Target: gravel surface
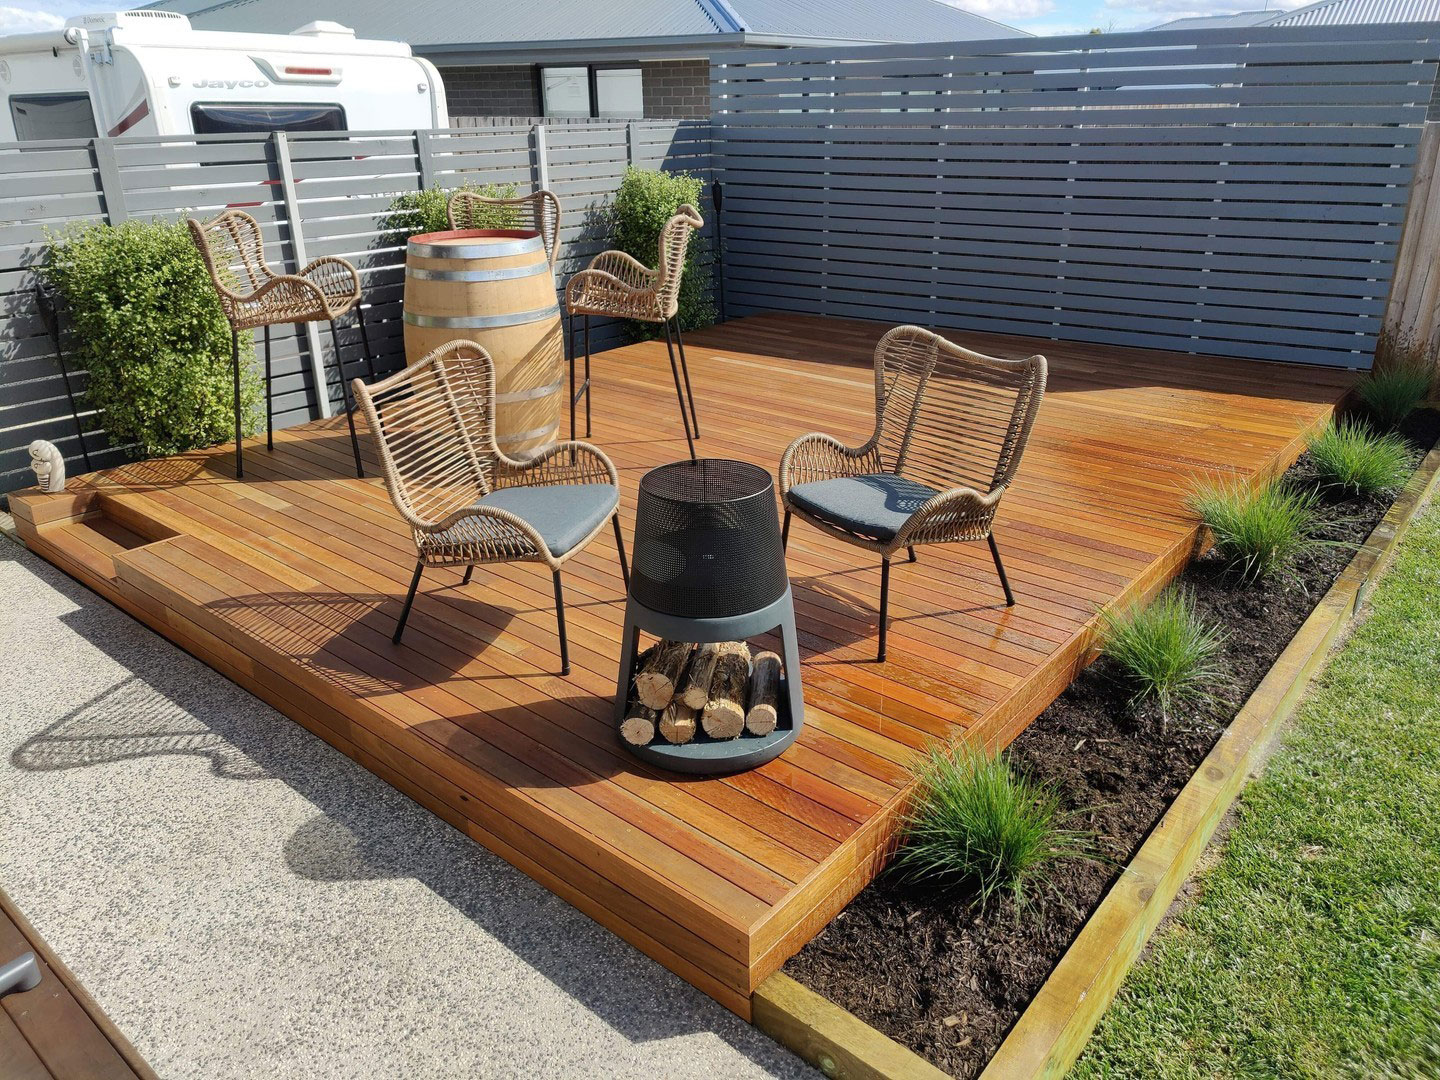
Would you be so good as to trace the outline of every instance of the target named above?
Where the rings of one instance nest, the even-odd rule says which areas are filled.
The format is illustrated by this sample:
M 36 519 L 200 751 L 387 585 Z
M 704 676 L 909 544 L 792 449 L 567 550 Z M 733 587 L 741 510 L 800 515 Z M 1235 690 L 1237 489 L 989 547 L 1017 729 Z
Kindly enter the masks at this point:
M 705 1077 L 815 1076 L 800 1060 L 289 720 L 10 541 L 0 538 L 0 749 L 0 883 L 157 1071 L 164 1077 Z

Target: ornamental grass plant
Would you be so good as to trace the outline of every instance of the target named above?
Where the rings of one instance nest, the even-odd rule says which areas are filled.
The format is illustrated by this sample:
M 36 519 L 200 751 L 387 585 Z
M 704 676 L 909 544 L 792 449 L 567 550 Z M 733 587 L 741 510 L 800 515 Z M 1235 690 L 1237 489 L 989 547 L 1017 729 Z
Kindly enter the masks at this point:
M 1017 909 L 1028 903 L 1057 862 L 1071 858 L 1095 858 L 1092 834 L 1065 828 L 1066 817 L 1056 788 L 1019 776 L 1004 753 L 989 753 L 961 743 L 948 746 L 932 745 L 913 767 L 917 785 L 903 828 L 894 868 L 904 881 L 949 889 L 972 888 L 983 907 L 998 895 L 1009 895 Z
M 1285 571 L 1305 552 L 1320 542 L 1315 537 L 1320 526 L 1316 511 L 1318 500 L 1317 492 L 1292 488 L 1278 479 L 1253 489 L 1245 479 L 1210 478 L 1196 482 L 1186 502 L 1208 530 L 1215 550 L 1228 569 L 1248 581 L 1270 577 Z
M 1183 701 L 1203 699 L 1222 672 L 1217 662 L 1224 640 L 1224 632 L 1198 615 L 1193 594 L 1182 587 L 1168 588 L 1146 606 L 1136 605 L 1120 611 L 1105 611 L 1101 617 L 1102 652 L 1116 664 L 1123 680 L 1132 690 L 1131 705 L 1154 700 L 1167 724 L 1175 706 Z
M 1330 421 L 1309 439 L 1308 448 L 1320 481 L 1327 486 L 1353 495 L 1372 495 L 1391 491 L 1403 484 L 1414 467 L 1416 455 L 1404 439 L 1394 433 L 1376 434 L 1363 424 L 1352 420 Z

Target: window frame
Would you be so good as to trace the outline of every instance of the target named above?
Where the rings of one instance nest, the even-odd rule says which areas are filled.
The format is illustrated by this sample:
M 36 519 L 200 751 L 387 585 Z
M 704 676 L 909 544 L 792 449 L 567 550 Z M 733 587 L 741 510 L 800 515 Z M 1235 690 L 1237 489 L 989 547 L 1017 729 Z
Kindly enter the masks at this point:
M 615 120 L 644 119 L 644 68 L 640 61 L 614 61 L 601 63 L 558 63 L 536 64 L 534 70 L 534 78 L 541 116 L 550 118 L 550 114 L 546 112 L 545 85 L 545 70 L 550 69 L 585 69 L 587 73 L 588 117 L 593 118 L 602 118 L 599 112 L 597 72 L 601 70 L 633 70 L 639 75 L 641 84 L 641 115 L 632 117 L 622 116 L 602 117 Z M 556 115 L 554 119 L 568 119 Z

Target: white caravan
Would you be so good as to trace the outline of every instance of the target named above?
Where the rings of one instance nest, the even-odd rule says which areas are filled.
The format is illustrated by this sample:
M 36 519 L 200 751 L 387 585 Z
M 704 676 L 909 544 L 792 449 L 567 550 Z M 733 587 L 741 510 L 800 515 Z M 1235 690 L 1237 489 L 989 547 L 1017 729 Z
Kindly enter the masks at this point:
M 185 16 L 161 10 L 135 10 L 74 17 L 59 30 L 0 37 L 0 141 L 57 139 L 129 134 L 199 134 L 256 131 L 366 130 L 445 127 L 448 121 L 444 87 L 436 68 L 424 58 L 414 57 L 406 43 L 355 39 L 354 31 L 332 22 L 313 22 L 288 34 L 257 34 L 193 30 Z

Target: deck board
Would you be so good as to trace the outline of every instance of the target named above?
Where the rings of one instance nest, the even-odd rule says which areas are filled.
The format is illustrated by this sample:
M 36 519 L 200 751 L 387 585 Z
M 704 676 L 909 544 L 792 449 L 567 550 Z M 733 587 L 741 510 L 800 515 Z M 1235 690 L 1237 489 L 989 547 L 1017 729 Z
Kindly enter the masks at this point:
M 65 496 L 16 495 L 18 526 L 37 550 L 315 732 L 737 1012 L 748 1017 L 750 992 L 873 876 L 904 799 L 907 760 L 930 740 L 963 736 L 997 745 L 1010 740 L 1060 691 L 1088 656 L 1090 627 L 1101 606 L 1151 593 L 1180 569 L 1196 538 L 1183 498 L 1191 478 L 1222 470 L 1257 478 L 1285 468 L 1303 446 L 1303 432 L 1327 416 L 1350 378 L 1338 371 L 983 335 L 964 344 L 1000 355 L 1047 354 L 1051 385 L 1015 484 L 995 525 L 1019 604 L 1006 610 L 984 545 L 922 548 L 918 564 L 895 564 L 888 663 L 873 662 L 879 570 L 871 556 L 796 521 L 789 543 L 807 703 L 805 730 L 785 756 L 755 771 L 726 778 L 677 778 L 637 762 L 617 745 L 610 718 L 623 600 L 614 548 L 603 535 L 565 568 L 572 676 L 558 672 L 550 582 L 534 565 L 485 568 L 463 589 L 455 571 L 428 571 L 402 647 L 388 640 L 414 563 L 413 545 L 378 481 L 354 479 L 344 418 L 277 432 L 274 454 L 251 441 L 244 483 L 234 481 L 232 453 L 223 447 L 76 478 Z M 740 457 L 774 470 L 792 437 L 816 429 L 863 442 L 874 419 L 869 355 L 885 327 L 865 322 L 757 315 L 692 335 L 687 343 L 707 456 Z M 595 440 L 619 467 L 627 544 L 641 474 L 686 453 L 663 344 L 649 341 L 595 357 Z

